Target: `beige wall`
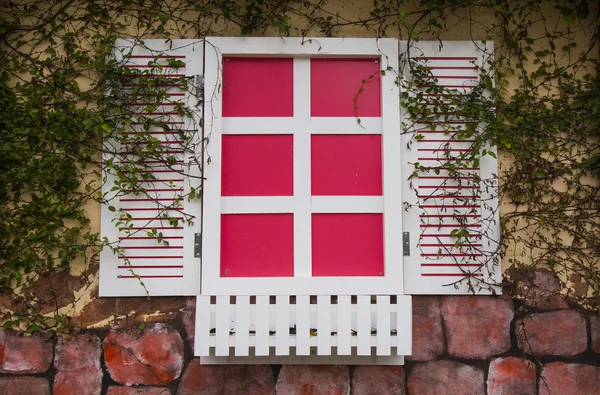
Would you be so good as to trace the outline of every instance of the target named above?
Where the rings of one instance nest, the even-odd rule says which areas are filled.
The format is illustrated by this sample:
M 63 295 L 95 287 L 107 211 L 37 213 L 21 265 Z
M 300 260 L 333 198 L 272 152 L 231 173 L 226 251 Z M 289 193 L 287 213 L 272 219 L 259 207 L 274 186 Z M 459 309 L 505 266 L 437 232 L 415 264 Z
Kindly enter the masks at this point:
M 63 273 L 37 281 L 32 290 L 40 295 L 42 310 L 50 314 L 55 310 L 55 305 L 43 303 L 44 296 L 55 291 L 60 306 L 59 312 L 73 315 L 76 323 L 83 327 L 100 327 L 118 323 L 123 324 L 151 320 L 162 320 L 175 317 L 178 312 L 189 308 L 184 298 L 155 298 L 150 301 L 142 298 L 97 298 L 98 264 L 96 256 L 86 261 L 77 262 L 72 265 L 70 273 Z M 348 22 L 368 18 L 373 2 L 369 0 L 346 1 L 342 0 L 329 0 L 324 3 L 320 15 L 331 15 L 348 24 L 335 30 L 332 35 L 340 37 L 376 37 L 380 35 L 391 37 L 407 38 L 406 30 L 398 20 L 391 19 L 385 29 L 378 31 L 374 26 L 366 27 L 352 24 Z M 486 32 L 484 25 L 496 22 L 491 12 L 476 12 L 472 10 L 470 14 L 466 11 L 446 20 L 448 28 L 440 37 L 445 40 L 495 39 L 497 49 L 502 47 L 502 40 Z M 225 24 L 221 18 L 217 23 L 213 18 L 198 18 L 197 14 L 186 11 L 180 15 L 191 21 L 190 25 L 184 26 L 180 23 L 171 25 L 174 31 L 173 38 L 196 38 L 208 33 L 216 35 L 238 35 L 239 28 L 230 24 Z M 533 251 L 525 251 L 522 245 L 514 244 L 507 247 L 502 263 L 503 269 L 508 268 L 510 256 L 524 258 Z M 100 220 L 100 206 L 96 203 L 90 202 L 84 207 L 92 223 L 92 231 L 99 232 Z M 297 15 L 289 15 L 293 27 L 290 32 L 292 36 L 302 34 L 308 24 L 305 18 Z M 499 173 L 511 167 L 511 160 L 507 154 L 499 153 Z M 541 36 L 544 32 L 542 24 L 531 26 L 530 32 L 531 36 Z M 589 32 L 580 30 L 575 33 L 578 41 L 585 42 L 590 39 Z M 1 307 L 13 309 L 15 301 L 3 297 L 0 301 Z M 504 201 L 501 206 L 501 214 L 512 212 L 516 207 Z M 309 35 L 323 36 L 315 26 L 307 30 Z M 509 91 L 519 83 L 516 79 L 508 80 Z M 267 29 L 264 36 L 277 36 L 278 32 Z M 464 18 L 469 16 L 478 22 L 471 24 L 467 23 Z M 408 5 L 400 11 L 416 9 Z M 137 33 L 132 30 L 126 33 L 136 37 Z M 556 13 L 553 17 L 560 23 L 560 18 Z M 431 38 L 425 31 L 423 38 Z M 136 25 L 124 18 L 130 26 Z M 417 20 L 419 15 L 414 15 L 413 21 Z

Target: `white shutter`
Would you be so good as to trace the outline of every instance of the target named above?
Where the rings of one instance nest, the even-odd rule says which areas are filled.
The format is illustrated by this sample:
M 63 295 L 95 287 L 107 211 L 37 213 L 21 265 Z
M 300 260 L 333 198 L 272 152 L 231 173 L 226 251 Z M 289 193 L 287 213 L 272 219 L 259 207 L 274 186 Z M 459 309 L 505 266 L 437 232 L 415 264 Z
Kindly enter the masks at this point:
M 166 125 L 160 127 L 151 126 L 147 135 L 154 137 L 176 158 L 176 163 L 168 165 L 158 160 L 146 160 L 152 180 L 140 181 L 146 190 L 146 194 L 123 193 L 114 190 L 116 177 L 111 171 L 104 170 L 105 181 L 103 191 L 110 203 L 102 206 L 101 221 L 101 235 L 109 240 L 112 246 L 119 246 L 119 252 L 114 254 L 112 248 L 104 247 L 100 257 L 100 296 L 189 295 L 199 295 L 200 283 L 200 259 L 194 256 L 194 233 L 201 233 L 200 200 L 179 199 L 201 184 L 200 169 L 193 158 L 200 157 L 201 130 L 199 124 L 202 103 L 196 95 L 202 90 L 197 86 L 203 73 L 203 40 L 177 40 L 152 39 L 141 42 L 118 40 L 114 50 L 116 59 L 125 62 L 125 67 L 139 70 L 151 80 L 159 75 L 174 79 L 173 83 L 168 82 L 159 88 L 166 91 L 168 98 L 155 109 L 147 110 L 152 101 L 145 103 L 143 97 L 136 97 L 136 106 L 132 108 L 134 121 L 127 127 L 132 141 L 144 130 L 143 122 L 135 122 L 136 114 L 144 117 L 162 119 Z M 117 161 L 121 164 L 137 160 L 136 156 L 122 153 L 129 146 L 106 138 L 104 159 Z M 183 213 L 193 216 L 193 225 L 181 220 L 174 226 L 161 217 L 166 213 L 170 217 L 183 218 Z M 181 117 L 176 110 L 177 102 L 194 112 L 192 117 Z M 134 77 L 131 82 L 124 81 L 122 88 L 133 95 L 136 89 Z M 131 215 L 132 220 L 125 225 L 116 226 L 119 217 Z M 184 151 L 180 133 L 185 133 L 191 140 Z M 148 235 L 153 229 L 162 234 L 162 242 Z M 197 147 L 195 154 L 188 151 L 190 147 Z M 180 83 L 183 76 L 187 82 L 187 87 Z M 114 213 L 108 206 L 115 207 Z
M 432 118 L 424 122 L 414 122 L 404 113 L 403 122 L 411 127 L 403 132 L 402 156 L 403 160 L 403 193 L 405 204 L 403 219 L 403 230 L 408 233 L 410 248 L 404 255 L 405 292 L 411 294 L 459 294 L 500 292 L 500 287 L 483 286 L 482 282 L 496 284 L 501 281 L 497 187 L 497 160 L 489 155 L 482 156 L 478 166 L 461 169 L 458 176 L 450 178 L 448 170 L 444 165 L 447 155 L 458 157 L 462 154 L 467 154 L 472 147 L 473 138 L 457 139 L 455 129 L 445 133 L 443 124 L 432 131 Z M 400 49 L 401 56 L 410 56 L 411 60 L 426 67 L 435 79 L 435 83 L 448 89 L 454 95 L 468 94 L 473 86 L 478 85 L 481 74 L 480 68 L 485 68 L 493 53 L 493 42 L 424 42 L 410 42 L 410 50 L 404 41 Z M 413 69 L 407 65 L 404 69 L 403 82 L 416 94 L 421 90 L 425 97 L 432 92 L 411 84 Z M 470 120 L 457 118 L 450 114 L 441 115 L 439 121 L 451 123 L 452 129 L 461 127 Z M 408 177 L 414 172 L 416 162 L 425 167 L 437 167 L 438 171 L 418 172 L 418 177 Z M 468 230 L 468 236 L 458 240 L 451 233 L 455 230 Z M 481 177 L 480 188 L 473 188 L 473 178 Z M 494 147 L 486 147 L 488 151 L 495 153 Z

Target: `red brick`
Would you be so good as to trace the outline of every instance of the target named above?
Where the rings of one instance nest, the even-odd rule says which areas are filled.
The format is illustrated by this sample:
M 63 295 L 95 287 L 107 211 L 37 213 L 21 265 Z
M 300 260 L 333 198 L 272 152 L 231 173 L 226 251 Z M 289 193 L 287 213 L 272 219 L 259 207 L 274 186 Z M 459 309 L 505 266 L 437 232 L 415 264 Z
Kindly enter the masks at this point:
M 554 362 L 543 366 L 541 376 L 539 387 L 539 395 L 585 395 L 600 394 L 600 368 L 591 365 L 579 364 L 569 364 L 562 362 Z
M 596 353 L 600 354 L 600 316 L 596 315 L 590 317 L 591 328 L 591 332 L 592 348 Z
M 348 394 L 350 387 L 349 372 L 347 366 L 309 365 L 284 365 L 281 370 L 277 381 L 276 390 L 277 395 L 344 395 Z
M 54 379 L 53 394 L 56 395 L 101 395 L 103 374 L 101 370 L 92 367 L 75 371 L 58 371 Z
M 105 363 L 108 371 L 113 380 L 124 385 L 156 385 L 168 383 L 178 378 L 181 374 L 184 354 L 183 341 L 178 331 L 170 325 L 160 323 L 156 323 L 146 327 L 141 333 L 138 329 L 122 330 L 112 330 L 103 341 Z
M 438 356 L 444 354 L 446 350 L 442 323 L 441 308 L 441 301 L 439 297 L 425 296 L 412 296 L 412 307 L 413 311 L 412 318 L 412 338 L 412 355 L 406 359 L 414 361 L 429 361 L 434 359 Z
M 448 352 L 451 356 L 462 358 L 479 359 L 486 359 L 503 353 L 511 349 L 510 325 L 514 315 L 513 300 L 496 297 L 478 296 L 450 296 L 442 298 L 442 313 L 445 326 Z
M 356 367 L 352 375 L 352 395 L 379 395 L 383 394 L 390 395 L 405 395 L 405 372 L 403 366 L 360 366 Z
M 587 349 L 587 331 L 585 318 L 581 313 L 570 310 L 560 310 L 558 311 L 535 314 L 531 314 L 523 319 L 517 320 L 515 328 L 517 333 L 518 346 L 527 353 L 539 356 L 572 356 L 577 355 L 583 352 Z
M 519 279 L 516 285 L 516 292 L 524 304 L 542 309 L 564 309 L 569 307 L 564 298 L 560 295 L 561 287 L 558 277 L 552 271 L 545 269 L 537 269 L 525 278 Z
M 536 373 L 535 368 L 532 362 L 525 359 L 512 357 L 500 358 L 492 360 L 489 367 L 487 385 L 487 395 L 512 395 L 516 394 L 523 395 L 536 395 Z
M 101 345 L 101 341 L 97 336 L 88 334 L 81 334 L 70 339 L 62 338 L 58 338 L 56 343 L 54 365 L 57 370 L 62 371 L 73 371 L 88 368 L 93 368 L 100 369 L 100 359 L 102 352 Z
M 269 365 L 200 365 L 199 359 L 193 359 L 186 369 L 178 388 L 177 395 L 209 395 L 232 394 L 257 395 L 275 395 L 275 382 L 272 369 Z
M 408 375 L 407 386 L 410 395 L 474 395 L 485 395 L 484 373 L 481 369 L 468 365 L 457 362 L 445 360 L 440 360 L 415 365 Z
M 0 331 L 0 373 L 18 374 L 39 373 L 45 373 L 49 368 L 53 358 L 53 347 L 52 343 L 39 337 L 20 337 Z
M 0 394 L 5 395 L 49 395 L 51 394 L 49 382 L 45 378 L 22 376 L 20 377 L 0 377 Z
M 112 386 L 108 388 L 106 395 L 171 395 L 171 391 L 167 388 L 161 387 L 128 387 Z

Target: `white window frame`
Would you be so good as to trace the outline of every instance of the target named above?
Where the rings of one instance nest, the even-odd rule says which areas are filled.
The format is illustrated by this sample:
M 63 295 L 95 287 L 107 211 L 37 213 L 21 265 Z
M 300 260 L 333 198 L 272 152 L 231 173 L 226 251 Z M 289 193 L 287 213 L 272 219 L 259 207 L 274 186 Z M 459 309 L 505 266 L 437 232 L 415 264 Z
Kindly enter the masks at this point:
M 205 134 L 208 141 L 205 165 L 205 177 L 203 193 L 202 272 L 201 291 L 203 295 L 316 295 L 403 294 L 402 208 L 400 108 L 399 89 L 395 72 L 398 68 L 398 39 L 332 38 L 249 38 L 207 37 L 205 45 Z M 220 273 L 221 213 L 294 213 L 294 277 L 269 277 L 221 278 Z M 225 129 L 233 129 L 248 134 L 281 134 L 283 130 L 292 131 L 294 144 L 294 197 L 221 197 L 221 138 Z M 311 213 L 352 213 L 382 213 L 384 225 L 384 271 L 381 276 L 311 277 Z M 382 134 L 383 197 L 362 196 L 358 197 L 311 197 L 310 166 L 310 148 L 311 134 L 333 133 L 337 130 L 347 134 Z M 289 118 L 223 118 L 221 113 L 222 93 L 222 63 L 224 56 L 294 57 L 294 116 Z M 354 118 L 310 118 L 310 57 L 381 57 L 380 70 L 390 70 L 381 79 L 381 117 L 361 117 L 361 124 Z

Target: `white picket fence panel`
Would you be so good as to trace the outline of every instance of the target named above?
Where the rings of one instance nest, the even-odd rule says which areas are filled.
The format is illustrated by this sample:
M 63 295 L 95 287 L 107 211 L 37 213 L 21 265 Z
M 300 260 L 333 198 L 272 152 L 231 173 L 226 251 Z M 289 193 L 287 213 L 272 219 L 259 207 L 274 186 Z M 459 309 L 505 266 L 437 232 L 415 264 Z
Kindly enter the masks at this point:
M 412 314 L 411 297 L 406 295 L 370 295 L 331 295 L 263 296 L 240 296 L 218 295 L 218 296 L 197 296 L 197 322 L 195 336 L 195 355 L 201 357 L 202 363 L 262 363 L 317 363 L 336 360 L 340 356 L 359 357 L 355 363 L 369 363 L 366 358 L 374 363 L 403 364 L 403 355 L 411 355 L 412 335 Z M 351 359 L 346 358 L 344 364 L 352 363 Z

